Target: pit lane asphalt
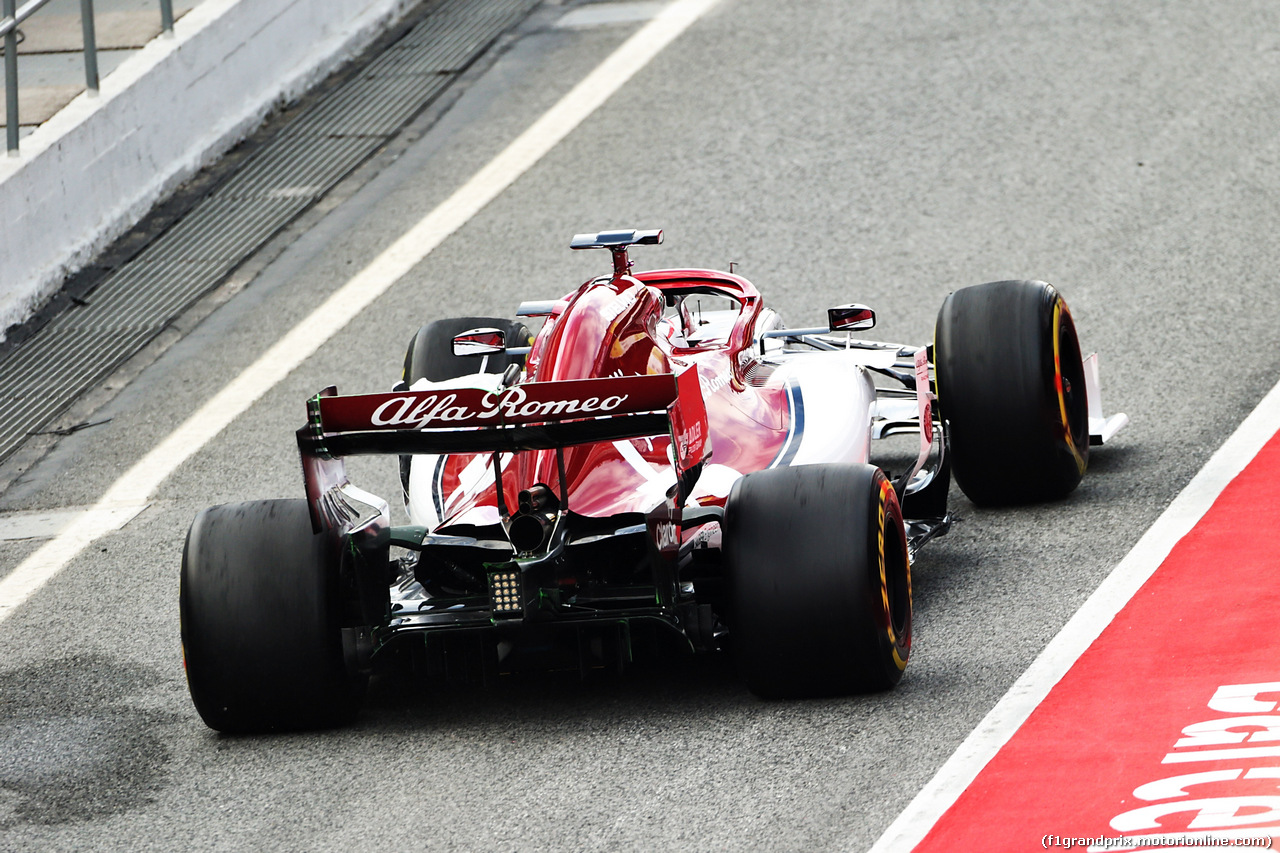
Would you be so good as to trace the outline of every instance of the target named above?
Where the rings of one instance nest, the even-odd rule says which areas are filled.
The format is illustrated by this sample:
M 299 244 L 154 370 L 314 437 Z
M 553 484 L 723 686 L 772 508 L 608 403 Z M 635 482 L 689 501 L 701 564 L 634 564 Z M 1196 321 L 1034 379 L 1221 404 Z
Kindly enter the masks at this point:
M 0 849 L 370 849 L 398 843 L 437 849 L 867 849 L 1280 374 L 1274 229 L 1280 168 L 1280 10 L 1261 2 L 1159 4 L 1123 9 L 1073 2 L 996 4 L 723 0 L 562 144 L 165 483 L 151 508 L 81 557 L 0 627 Z M 953 494 L 962 523 L 922 553 L 916 567 L 916 645 L 906 680 L 890 695 L 769 704 L 752 698 L 723 660 L 659 661 L 619 679 L 581 684 L 558 676 L 438 695 L 399 683 L 378 683 L 358 724 L 346 730 L 268 738 L 220 738 L 202 726 L 185 693 L 177 635 L 177 570 L 185 528 L 200 507 L 223 501 L 302 494 L 293 438 L 307 396 L 330 382 L 349 392 L 386 388 L 397 376 L 405 342 L 420 323 L 440 315 L 509 314 L 520 299 L 557 296 L 604 267 L 605 257 L 566 250 L 573 232 L 626 226 L 666 228 L 666 244 L 634 251 L 639 267 L 738 265 L 793 326 L 816 320 L 825 306 L 858 299 L 877 308 L 882 339 L 925 342 L 944 294 L 958 286 L 1014 276 L 1053 280 L 1070 302 L 1086 348 L 1101 352 L 1105 403 L 1135 423 L 1095 457 L 1079 492 L 1058 505 L 988 512 Z M 82 506 L 325 296 L 487 161 L 634 30 L 635 24 L 571 31 L 549 27 L 563 7 L 545 7 L 447 115 L 98 411 L 111 422 L 69 437 L 1 497 L 4 511 Z M 398 493 L 391 460 L 354 460 L 353 481 L 391 499 Z M 0 542 L 0 572 L 9 572 L 35 545 Z M 1232 579 L 1228 561 L 1205 568 Z

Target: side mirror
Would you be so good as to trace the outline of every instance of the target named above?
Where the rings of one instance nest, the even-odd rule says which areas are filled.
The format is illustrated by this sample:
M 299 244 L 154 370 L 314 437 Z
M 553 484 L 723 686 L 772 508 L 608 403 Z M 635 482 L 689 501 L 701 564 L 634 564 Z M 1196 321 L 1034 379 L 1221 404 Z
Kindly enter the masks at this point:
M 834 332 L 848 332 L 865 330 L 873 328 L 876 322 L 875 313 L 870 307 L 860 304 L 853 303 L 845 305 L 828 308 L 829 331 Z
M 452 338 L 452 351 L 455 356 L 485 356 L 503 352 L 505 348 L 505 334 L 502 330 L 494 328 L 479 328 L 462 332 Z

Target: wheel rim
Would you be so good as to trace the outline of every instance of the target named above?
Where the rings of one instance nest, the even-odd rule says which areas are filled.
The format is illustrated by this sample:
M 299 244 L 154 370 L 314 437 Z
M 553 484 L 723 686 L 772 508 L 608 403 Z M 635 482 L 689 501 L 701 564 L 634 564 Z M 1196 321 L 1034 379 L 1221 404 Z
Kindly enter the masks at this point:
M 910 647 L 910 621 L 911 607 L 910 564 L 896 496 L 888 480 L 881 476 L 877 504 L 877 553 L 880 587 L 886 634 L 892 646 L 894 662 L 900 670 L 905 669 L 907 653 Z
M 1062 299 L 1058 298 L 1054 301 L 1053 330 L 1054 386 L 1058 403 L 1058 412 L 1065 442 L 1081 475 L 1085 472 L 1087 465 L 1088 426 L 1087 401 L 1081 353 L 1070 313 Z

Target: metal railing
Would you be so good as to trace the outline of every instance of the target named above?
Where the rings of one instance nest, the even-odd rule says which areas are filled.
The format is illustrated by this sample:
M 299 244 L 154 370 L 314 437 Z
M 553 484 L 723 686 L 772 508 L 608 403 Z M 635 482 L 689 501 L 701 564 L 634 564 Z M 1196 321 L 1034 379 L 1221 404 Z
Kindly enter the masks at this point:
M 30 0 L 20 8 L 16 7 L 17 0 L 0 0 L 3 5 L 3 16 L 0 20 L 0 35 L 3 39 L 6 109 L 7 151 L 11 155 L 16 155 L 19 149 L 18 26 L 47 4 L 51 0 Z M 80 0 L 83 38 L 83 46 L 86 86 L 90 93 L 97 94 L 99 87 L 99 81 L 93 0 Z M 174 20 L 171 0 L 159 0 L 162 28 L 165 33 L 172 35 Z

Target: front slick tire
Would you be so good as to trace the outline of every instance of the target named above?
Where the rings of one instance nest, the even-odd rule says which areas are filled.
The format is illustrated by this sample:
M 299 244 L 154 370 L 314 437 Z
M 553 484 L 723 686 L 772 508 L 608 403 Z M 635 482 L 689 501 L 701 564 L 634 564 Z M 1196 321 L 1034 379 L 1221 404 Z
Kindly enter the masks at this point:
M 734 486 L 726 504 L 724 543 L 729 581 L 731 643 L 738 667 L 750 690 L 765 698 L 824 696 L 881 691 L 900 681 L 910 653 L 912 624 L 911 579 L 903 522 L 896 494 L 881 470 L 869 465 L 827 464 L 765 470 L 742 477 Z
M 337 581 L 339 553 L 325 534 L 313 534 L 305 500 L 268 500 L 216 506 L 199 513 L 189 531 L 183 554 L 180 595 L 181 634 L 188 685 L 198 713 L 210 728 L 229 733 L 330 727 L 352 721 L 358 709 L 366 680 L 346 673 L 341 643 Z
M 935 333 L 935 362 L 940 410 L 947 422 L 953 473 L 960 488 L 976 504 L 989 506 L 1061 499 L 1075 489 L 1087 468 L 1090 438 L 1083 362 L 1074 323 L 1061 295 L 1047 282 L 1001 281 L 961 289 L 948 296 L 940 310 Z

